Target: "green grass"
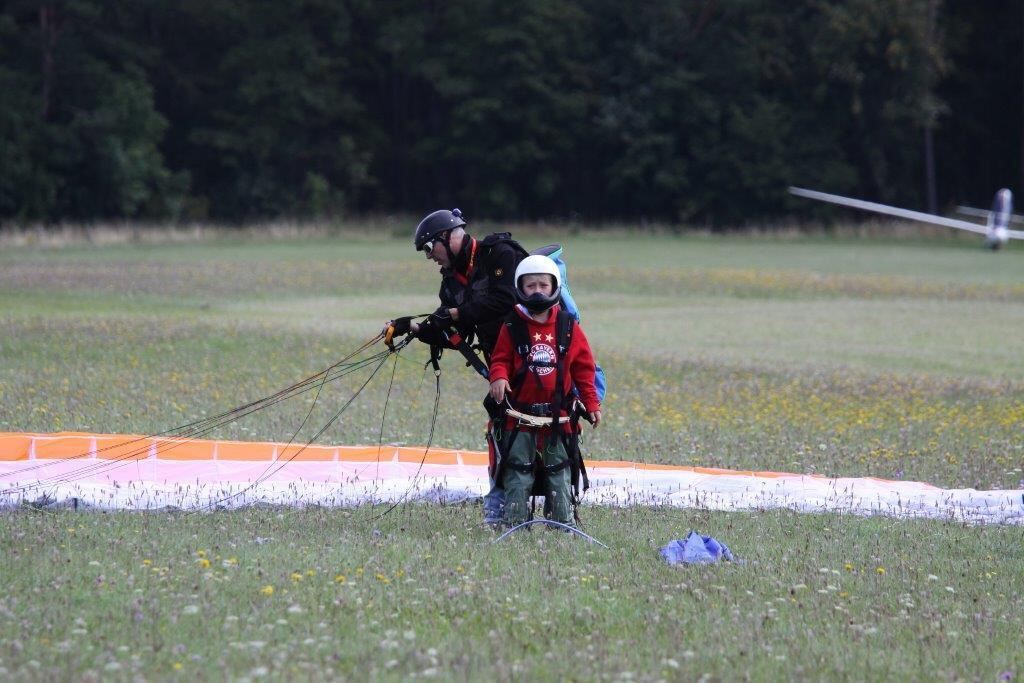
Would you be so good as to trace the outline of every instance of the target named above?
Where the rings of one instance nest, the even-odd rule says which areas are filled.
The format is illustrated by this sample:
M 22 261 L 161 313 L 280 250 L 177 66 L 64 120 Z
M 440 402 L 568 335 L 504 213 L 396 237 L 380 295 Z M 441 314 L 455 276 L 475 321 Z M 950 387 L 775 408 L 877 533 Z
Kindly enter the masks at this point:
M 679 679 L 901 679 L 994 680 L 1023 666 L 1024 600 L 1020 591 L 1022 529 L 773 512 L 732 514 L 640 508 L 586 511 L 587 530 L 611 547 L 607 550 L 558 533 L 538 529 L 492 545 L 493 535 L 478 528 L 479 508 L 410 505 L 375 521 L 376 510 L 247 510 L 222 515 L 17 513 L 0 530 L 1 618 L 0 671 L 7 677 L 69 679 L 94 675 L 118 679 L 235 679 L 264 673 L 276 679 L 346 679 L 403 680 L 416 676 L 454 680 Z M 693 527 L 727 540 L 746 564 L 688 568 L 668 567 L 658 560 L 658 547 Z
M 496 545 L 476 525 L 480 508 L 408 506 L 374 522 L 375 510 L 251 510 L 201 515 L 7 512 L 0 533 L 0 677 L 20 679 L 135 678 L 307 678 L 582 679 L 913 679 L 996 680 L 1004 671 L 1022 675 L 1021 529 L 837 516 L 584 507 L 586 529 L 612 547 L 606 551 L 554 533 L 537 532 Z M 564 241 L 587 334 L 610 378 L 604 425 L 583 437 L 589 457 L 922 480 L 949 487 L 1016 488 L 1024 477 L 1024 364 L 1016 341 L 1024 335 L 1024 278 L 1019 247 L 993 255 L 973 242 L 582 235 Z M 437 273 L 402 240 L 347 238 L 311 241 L 223 241 L 156 247 L 5 249 L 0 259 L 0 431 L 158 432 L 270 394 L 333 363 L 376 331 L 388 316 L 434 309 Z M 397 364 L 383 439 L 422 445 L 427 439 L 434 388 L 422 347 L 412 346 Z M 482 383 L 451 354 L 445 357 L 436 445 L 482 449 Z M 748 564 L 681 570 L 662 565 L 656 549 L 692 527 L 726 541 Z M 377 443 L 391 364 L 321 440 L 332 443 Z M 288 440 L 312 403 L 307 395 L 216 430 L 215 438 Z M 359 386 L 356 376 L 328 385 L 299 441 L 309 438 Z M 537 234 L 528 247 L 552 241 Z

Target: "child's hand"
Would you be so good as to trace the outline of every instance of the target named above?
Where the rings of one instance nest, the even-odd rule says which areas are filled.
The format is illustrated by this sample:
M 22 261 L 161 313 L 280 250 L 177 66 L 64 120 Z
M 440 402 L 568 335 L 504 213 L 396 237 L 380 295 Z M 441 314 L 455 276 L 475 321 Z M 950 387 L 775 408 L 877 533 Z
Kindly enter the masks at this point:
M 500 379 L 490 383 L 490 395 L 496 402 L 501 403 L 504 399 L 506 392 L 510 389 L 510 385 L 508 381 L 504 379 Z
M 590 413 L 589 416 L 593 427 L 596 428 L 601 421 L 602 415 L 600 410 L 597 410 Z

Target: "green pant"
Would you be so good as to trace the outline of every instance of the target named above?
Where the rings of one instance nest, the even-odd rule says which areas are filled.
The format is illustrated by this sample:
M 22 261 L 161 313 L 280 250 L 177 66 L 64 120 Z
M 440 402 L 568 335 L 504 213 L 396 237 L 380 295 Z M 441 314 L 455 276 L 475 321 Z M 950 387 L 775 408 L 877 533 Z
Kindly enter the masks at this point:
M 503 521 L 511 526 L 528 520 L 528 501 L 535 484 L 534 462 L 538 455 L 546 468 L 564 465 L 556 471 L 540 471 L 541 490 L 545 498 L 544 511 L 547 518 L 569 525 L 574 525 L 573 519 L 571 493 L 571 471 L 565 446 L 561 438 L 557 438 L 550 445 L 548 435 L 521 430 L 507 449 L 506 461 L 503 465 L 502 481 L 506 498 Z

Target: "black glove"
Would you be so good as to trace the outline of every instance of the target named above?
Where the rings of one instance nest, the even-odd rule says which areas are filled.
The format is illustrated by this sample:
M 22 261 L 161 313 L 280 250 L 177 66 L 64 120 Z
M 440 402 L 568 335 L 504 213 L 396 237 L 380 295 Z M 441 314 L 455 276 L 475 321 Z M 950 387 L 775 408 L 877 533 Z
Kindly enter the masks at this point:
M 409 334 L 412 316 L 404 316 L 402 317 L 396 318 L 391 321 L 391 326 L 393 329 L 392 336 L 403 336 Z
M 438 319 L 432 315 L 420 324 L 420 331 L 416 333 L 416 338 L 425 344 L 429 344 L 432 346 L 442 346 L 446 348 L 451 346 L 447 332 L 452 325 L 452 318 Z
M 448 326 L 452 324 L 452 319 L 448 306 L 441 306 L 429 317 L 436 321 L 441 326 Z
M 415 337 L 425 344 L 433 344 L 435 340 L 440 332 L 434 324 L 434 319 L 431 317 L 427 317 L 420 325 L 420 329 L 416 331 Z

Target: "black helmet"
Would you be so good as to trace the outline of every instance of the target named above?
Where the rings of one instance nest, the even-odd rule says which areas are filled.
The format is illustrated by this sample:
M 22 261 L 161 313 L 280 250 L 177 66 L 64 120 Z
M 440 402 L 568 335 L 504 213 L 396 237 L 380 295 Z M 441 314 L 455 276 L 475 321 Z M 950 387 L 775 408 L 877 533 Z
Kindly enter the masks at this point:
M 423 218 L 416 228 L 414 235 L 414 244 L 417 251 L 423 250 L 425 244 L 434 240 L 438 235 L 466 225 L 460 210 L 456 208 L 452 210 L 439 210 L 432 213 Z

